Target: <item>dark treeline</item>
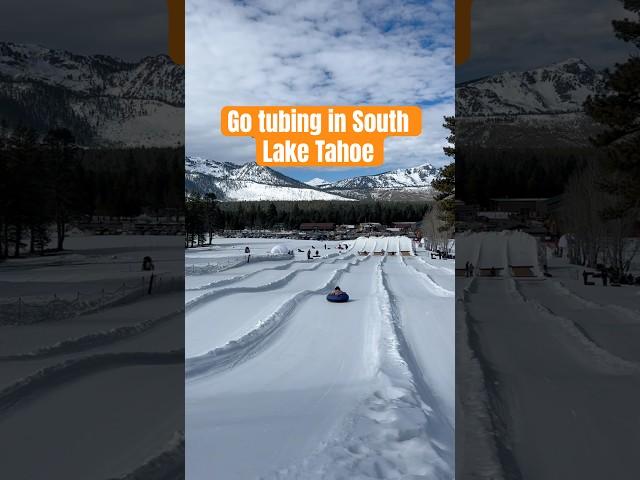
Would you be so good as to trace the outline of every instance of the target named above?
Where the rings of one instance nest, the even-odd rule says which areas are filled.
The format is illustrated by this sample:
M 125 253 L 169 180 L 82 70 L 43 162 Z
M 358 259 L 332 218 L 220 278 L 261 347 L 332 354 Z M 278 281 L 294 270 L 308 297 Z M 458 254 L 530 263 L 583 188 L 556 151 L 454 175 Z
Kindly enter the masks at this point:
M 222 230 L 257 229 L 271 229 L 275 228 L 298 229 L 301 223 L 317 223 L 356 224 L 364 222 L 376 222 L 386 225 L 396 222 L 421 220 L 430 207 L 428 202 L 367 201 L 351 202 L 310 201 L 306 202 L 283 201 L 273 202 L 266 201 L 252 202 L 217 202 L 213 194 L 203 196 L 195 195 L 186 198 L 186 222 L 187 244 L 191 246 L 204 242 L 205 236 Z
M 598 153 L 592 148 L 583 148 L 520 150 L 516 149 L 500 150 L 485 148 L 467 148 L 459 147 L 456 157 L 456 199 L 461 200 L 468 204 L 478 204 L 489 207 L 491 198 L 540 197 L 551 197 L 562 194 L 568 179 L 575 170 L 584 166 L 588 158 L 594 158 Z
M 54 239 L 56 250 L 63 250 L 65 234 L 70 224 L 77 221 L 90 221 L 94 216 L 127 217 L 148 213 L 173 211 L 177 216 L 183 209 L 184 152 L 180 149 L 88 149 L 77 147 L 73 134 L 68 129 L 53 129 L 43 136 L 28 128 L 19 128 L 0 140 L 0 257 L 17 256 L 27 247 L 30 253 L 43 253 L 50 241 Z

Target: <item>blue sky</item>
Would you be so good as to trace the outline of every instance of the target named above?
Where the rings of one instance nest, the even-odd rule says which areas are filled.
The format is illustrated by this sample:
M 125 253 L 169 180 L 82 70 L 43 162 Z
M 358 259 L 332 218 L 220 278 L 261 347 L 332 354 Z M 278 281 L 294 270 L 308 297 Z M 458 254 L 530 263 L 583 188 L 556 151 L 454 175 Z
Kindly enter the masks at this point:
M 408 1 L 392 0 L 304 0 L 293 2 L 285 0 L 187 0 L 186 117 L 186 153 L 221 161 L 240 163 L 255 161 L 255 144 L 252 138 L 226 138 L 220 132 L 220 109 L 226 105 L 419 105 L 423 108 L 423 134 L 419 137 L 388 138 L 385 143 L 385 164 L 379 168 L 337 168 L 333 169 L 283 168 L 283 173 L 302 180 L 320 177 L 331 180 L 429 163 L 442 166 L 446 161 L 442 151 L 447 133 L 442 127 L 443 115 L 453 115 L 455 74 L 453 44 L 453 0 Z

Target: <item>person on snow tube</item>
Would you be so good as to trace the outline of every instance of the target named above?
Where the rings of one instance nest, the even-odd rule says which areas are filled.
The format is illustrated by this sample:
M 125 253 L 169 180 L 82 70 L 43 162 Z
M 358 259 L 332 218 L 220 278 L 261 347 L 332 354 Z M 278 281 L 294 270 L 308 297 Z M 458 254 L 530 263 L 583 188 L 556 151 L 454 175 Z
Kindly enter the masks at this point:
M 342 303 L 342 302 L 346 302 L 350 299 L 347 293 L 342 291 L 339 286 L 336 286 L 333 291 L 328 294 L 327 296 L 327 300 L 331 302 Z

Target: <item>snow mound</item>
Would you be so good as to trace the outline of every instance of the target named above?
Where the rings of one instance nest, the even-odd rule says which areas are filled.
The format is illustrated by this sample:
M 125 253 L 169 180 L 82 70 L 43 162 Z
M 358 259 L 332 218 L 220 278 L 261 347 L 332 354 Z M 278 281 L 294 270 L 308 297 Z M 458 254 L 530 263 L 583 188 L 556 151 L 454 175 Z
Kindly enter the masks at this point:
M 280 245 L 276 245 L 271 249 L 270 253 L 273 254 L 283 255 L 289 253 L 291 249 L 287 246 L 283 244 L 278 244 Z

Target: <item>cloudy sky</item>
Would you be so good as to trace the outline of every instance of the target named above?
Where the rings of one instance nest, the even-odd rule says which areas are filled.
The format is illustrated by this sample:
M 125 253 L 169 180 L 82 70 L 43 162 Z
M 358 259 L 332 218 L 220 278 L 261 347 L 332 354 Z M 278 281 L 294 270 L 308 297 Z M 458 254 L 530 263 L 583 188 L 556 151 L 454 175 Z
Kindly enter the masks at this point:
M 546 65 L 570 58 L 581 58 L 594 68 L 601 69 L 625 60 L 631 50 L 630 46 L 614 37 L 611 20 L 633 16 L 623 9 L 621 0 L 474 0 L 472 12 L 472 59 L 456 71 L 456 81 L 461 82 L 505 71 L 519 71 Z
M 3 2 L 0 18 L 0 40 L 18 43 L 34 43 L 50 48 L 63 49 L 80 54 L 106 54 L 134 61 L 146 56 L 167 53 L 167 28 L 168 20 L 166 2 L 158 0 L 111 0 L 107 2 L 80 0 L 66 0 L 53 2 L 49 0 L 21 0 Z
M 252 138 L 225 138 L 220 132 L 220 108 L 226 105 L 419 105 L 423 108 L 423 134 L 419 137 L 386 139 L 385 166 L 377 169 L 281 169 L 286 174 L 305 181 L 318 175 L 330 180 L 426 163 L 441 165 L 445 162 L 442 152 L 446 131 L 442 128 L 443 116 L 454 114 L 453 0 L 404 1 L 400 0 L 304 0 L 293 2 L 282 0 L 187 0 L 186 131 L 187 153 L 217 160 L 242 163 L 255 160 L 255 144 Z

